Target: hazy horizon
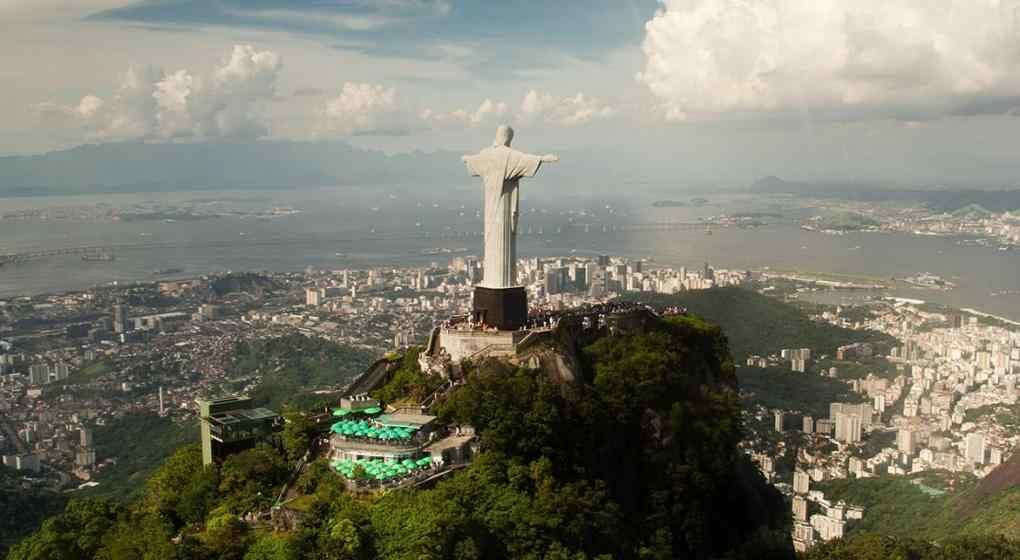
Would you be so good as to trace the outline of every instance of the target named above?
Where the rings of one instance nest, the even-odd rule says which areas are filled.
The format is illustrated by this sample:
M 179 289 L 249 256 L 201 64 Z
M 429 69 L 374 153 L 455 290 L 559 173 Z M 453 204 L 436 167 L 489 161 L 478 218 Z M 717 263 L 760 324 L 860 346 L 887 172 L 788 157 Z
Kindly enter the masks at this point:
M 0 4 L 6 32 L 0 36 L 0 76 L 5 78 L 8 102 L 1 110 L 0 156 L 39 155 L 85 144 L 274 141 L 343 142 L 392 154 L 474 150 L 489 143 L 496 125 L 506 121 L 518 128 L 518 145 L 535 152 L 576 150 L 627 162 L 619 167 L 637 180 L 746 183 L 771 174 L 790 180 L 864 181 L 900 186 L 948 184 L 981 187 L 1014 187 L 1020 174 L 1012 148 L 1020 129 L 1017 117 L 1020 59 L 1016 2 L 956 3 L 945 9 L 909 1 L 842 3 L 645 0 L 547 3 L 525 2 L 502 5 L 435 0 L 321 2 L 217 2 L 90 0 L 72 5 L 49 0 Z

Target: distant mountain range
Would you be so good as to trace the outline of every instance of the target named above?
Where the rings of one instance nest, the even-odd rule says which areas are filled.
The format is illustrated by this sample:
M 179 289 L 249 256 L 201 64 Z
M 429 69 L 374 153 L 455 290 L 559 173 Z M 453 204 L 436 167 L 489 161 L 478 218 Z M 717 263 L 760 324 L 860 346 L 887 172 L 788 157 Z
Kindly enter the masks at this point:
M 387 155 L 381 152 L 357 148 L 342 142 L 288 142 L 266 141 L 243 143 L 200 143 L 188 144 L 131 142 L 88 145 L 41 155 L 0 157 L 0 196 L 126 192 L 157 192 L 206 189 L 265 189 L 425 181 L 465 177 L 458 153 L 442 152 Z
M 421 185 L 444 186 L 474 184 L 461 162 L 461 155 L 470 150 L 420 151 L 390 155 L 380 151 L 359 148 L 341 141 L 296 142 L 292 141 L 259 141 L 255 142 L 156 143 L 129 142 L 86 145 L 39 155 L 0 157 L 0 197 L 107 193 L 279 189 L 356 185 L 417 186 Z M 615 189 L 620 182 L 640 177 L 639 163 L 621 164 L 592 151 L 579 149 L 560 153 L 563 162 L 542 169 L 541 180 L 547 186 L 555 185 L 554 195 L 571 190 L 573 195 Z
M 92 144 L 39 155 L 0 157 L 0 197 L 107 193 L 218 190 L 286 189 L 351 185 L 447 185 L 470 182 L 459 157 L 468 150 L 422 151 L 390 155 L 380 151 L 359 148 L 341 141 L 296 142 L 282 141 L 182 143 L 131 142 Z M 699 192 L 694 184 L 682 178 L 683 161 L 662 162 L 649 153 L 647 159 L 634 154 L 623 157 L 614 152 L 580 148 L 560 153 L 563 162 L 542 170 L 542 182 L 556 187 L 550 194 L 590 195 L 598 191 L 619 194 L 621 184 L 663 196 L 661 205 L 698 204 L 698 199 L 675 198 L 676 194 Z M 790 181 L 773 175 L 754 181 L 749 190 L 759 193 L 787 193 L 805 196 L 871 201 L 896 200 L 922 200 L 935 211 L 995 212 L 1020 209 L 1020 190 L 902 189 L 876 182 L 854 181 Z M 715 184 L 709 190 L 714 193 L 720 188 Z
M 774 176 L 766 176 L 752 183 L 750 190 L 754 192 L 775 194 L 782 193 L 823 198 L 833 198 L 876 202 L 887 201 L 921 201 L 934 211 L 944 212 L 981 213 L 1012 211 L 1020 209 L 1020 188 L 1002 189 L 995 190 L 934 188 L 928 189 L 909 189 L 890 187 L 875 182 L 831 181 L 790 181 Z

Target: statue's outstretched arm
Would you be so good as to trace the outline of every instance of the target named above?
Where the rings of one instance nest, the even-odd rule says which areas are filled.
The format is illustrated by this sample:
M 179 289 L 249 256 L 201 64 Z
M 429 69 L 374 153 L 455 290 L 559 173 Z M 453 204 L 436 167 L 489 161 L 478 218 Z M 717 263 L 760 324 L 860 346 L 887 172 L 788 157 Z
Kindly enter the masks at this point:
M 479 176 L 479 174 L 476 170 L 472 165 L 471 161 L 472 157 L 471 155 L 464 155 L 460 157 L 465 165 L 470 176 Z
M 542 162 L 549 163 L 558 162 L 560 158 L 556 155 L 550 154 L 546 154 L 539 157 Z

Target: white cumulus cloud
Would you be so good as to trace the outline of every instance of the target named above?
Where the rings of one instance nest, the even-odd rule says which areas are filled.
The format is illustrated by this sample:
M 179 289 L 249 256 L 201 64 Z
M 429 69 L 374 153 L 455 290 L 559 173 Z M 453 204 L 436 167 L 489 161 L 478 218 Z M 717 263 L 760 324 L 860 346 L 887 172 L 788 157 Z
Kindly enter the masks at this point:
M 104 103 L 102 99 L 94 95 L 87 95 L 82 98 L 76 110 L 78 115 L 84 118 L 90 118 L 102 109 Z
M 492 118 L 503 118 L 508 112 L 508 107 L 506 103 L 502 102 L 495 102 L 487 98 L 481 104 L 471 116 L 470 120 L 472 124 L 480 124 L 485 122 Z
M 520 113 L 523 122 L 531 122 L 542 121 L 567 126 L 581 125 L 593 121 L 610 117 L 615 114 L 615 109 L 596 98 L 579 93 L 572 96 L 558 97 L 532 89 L 527 92 L 522 101 Z
M 344 135 L 381 135 L 406 134 L 414 126 L 412 112 L 409 108 L 399 97 L 395 88 L 376 84 L 346 82 L 339 95 L 326 101 L 324 129 L 326 133 Z
M 510 110 L 507 103 L 486 98 L 475 110 L 458 109 L 448 112 L 436 112 L 430 109 L 424 109 L 418 112 L 424 126 L 432 128 L 461 128 L 479 125 L 490 124 L 497 121 L 502 121 L 510 118 Z
M 910 120 L 955 113 L 962 114 L 1005 111 L 1020 96 L 1020 2 L 1016 0 L 804 0 L 662 0 L 663 6 L 647 24 L 644 42 L 645 66 L 637 77 L 661 103 L 667 119 L 706 118 L 731 113 L 766 113 L 809 109 L 841 118 L 893 117 Z
M 42 103 L 38 107 L 40 113 L 66 128 L 79 131 L 89 140 L 118 140 L 139 138 L 162 139 L 183 138 L 256 138 L 269 132 L 260 110 L 263 103 L 273 98 L 277 76 L 281 67 L 279 56 L 271 51 L 260 51 L 251 46 L 237 45 L 228 57 L 207 76 L 197 75 L 185 69 L 167 73 L 151 67 L 128 70 L 115 94 L 108 101 L 91 94 L 84 97 L 73 107 L 58 106 L 52 103 Z

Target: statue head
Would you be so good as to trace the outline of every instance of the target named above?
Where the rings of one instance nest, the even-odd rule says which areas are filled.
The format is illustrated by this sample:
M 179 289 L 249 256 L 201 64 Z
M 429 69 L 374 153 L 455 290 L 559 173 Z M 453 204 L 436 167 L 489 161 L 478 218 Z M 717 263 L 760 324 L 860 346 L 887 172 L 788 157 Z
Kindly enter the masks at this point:
M 495 138 L 492 146 L 510 146 L 513 138 L 514 132 L 510 126 L 506 125 L 500 125 L 497 129 Z

